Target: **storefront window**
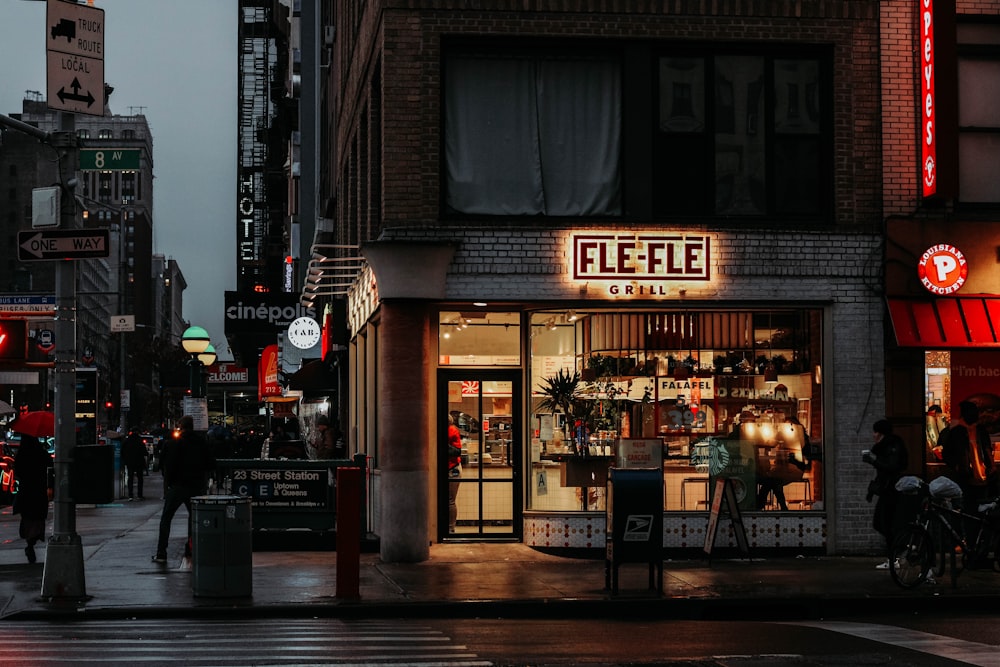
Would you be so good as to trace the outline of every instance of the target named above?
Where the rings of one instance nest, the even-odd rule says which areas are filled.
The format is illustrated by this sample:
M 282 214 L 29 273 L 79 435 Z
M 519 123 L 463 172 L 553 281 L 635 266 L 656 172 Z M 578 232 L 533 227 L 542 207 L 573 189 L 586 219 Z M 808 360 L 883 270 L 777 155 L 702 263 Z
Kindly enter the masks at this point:
M 602 510 L 608 466 L 663 466 L 665 511 L 706 511 L 714 480 L 722 476 L 734 479 L 741 510 L 822 509 L 822 433 L 821 404 L 822 312 L 818 310 L 704 311 L 659 310 L 646 312 L 540 312 L 530 315 L 530 398 L 528 462 L 531 469 L 528 508 L 539 510 Z
M 438 332 L 439 362 L 440 366 L 519 366 L 521 361 L 519 313 L 512 312 L 458 311 L 444 311 L 439 314 Z

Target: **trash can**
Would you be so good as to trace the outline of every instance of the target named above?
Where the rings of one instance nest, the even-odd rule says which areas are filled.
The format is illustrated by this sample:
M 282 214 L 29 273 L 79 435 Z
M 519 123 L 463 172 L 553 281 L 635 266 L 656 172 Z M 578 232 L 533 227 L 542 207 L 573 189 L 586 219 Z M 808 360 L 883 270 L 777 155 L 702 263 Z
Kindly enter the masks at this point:
M 214 597 L 246 597 L 252 595 L 252 537 L 251 498 L 232 495 L 206 495 L 193 497 L 191 505 L 192 565 L 192 587 L 195 596 Z

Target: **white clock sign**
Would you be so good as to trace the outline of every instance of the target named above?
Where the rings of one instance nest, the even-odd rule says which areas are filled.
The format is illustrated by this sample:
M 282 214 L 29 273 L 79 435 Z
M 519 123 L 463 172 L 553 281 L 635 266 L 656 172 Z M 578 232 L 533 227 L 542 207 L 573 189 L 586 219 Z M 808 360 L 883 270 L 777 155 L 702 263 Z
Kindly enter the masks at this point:
M 313 348 L 320 341 L 321 333 L 320 326 L 313 318 L 307 317 L 299 317 L 290 324 L 287 333 L 288 340 L 297 348 L 305 350 Z

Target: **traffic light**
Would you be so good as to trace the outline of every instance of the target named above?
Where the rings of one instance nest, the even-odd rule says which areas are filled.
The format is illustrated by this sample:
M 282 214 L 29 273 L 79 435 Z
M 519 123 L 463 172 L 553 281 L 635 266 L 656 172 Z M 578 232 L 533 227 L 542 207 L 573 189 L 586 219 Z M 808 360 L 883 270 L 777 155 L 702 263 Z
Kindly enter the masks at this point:
M 0 361 L 25 361 L 27 354 L 27 322 L 23 320 L 1 320 L 0 325 Z

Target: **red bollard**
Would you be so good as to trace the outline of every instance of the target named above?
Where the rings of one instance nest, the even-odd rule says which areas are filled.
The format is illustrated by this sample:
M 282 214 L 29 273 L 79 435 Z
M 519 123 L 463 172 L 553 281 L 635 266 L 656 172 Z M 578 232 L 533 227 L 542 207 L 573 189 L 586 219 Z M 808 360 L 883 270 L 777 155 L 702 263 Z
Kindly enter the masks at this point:
M 336 534 L 336 598 L 359 599 L 361 524 L 362 469 L 354 467 L 339 467 L 337 471 L 336 484 L 337 529 Z

